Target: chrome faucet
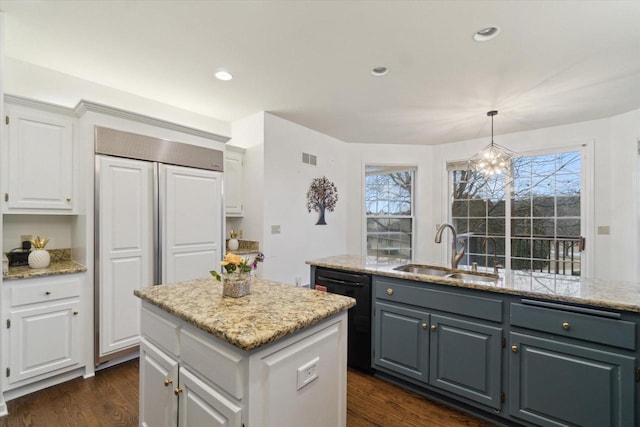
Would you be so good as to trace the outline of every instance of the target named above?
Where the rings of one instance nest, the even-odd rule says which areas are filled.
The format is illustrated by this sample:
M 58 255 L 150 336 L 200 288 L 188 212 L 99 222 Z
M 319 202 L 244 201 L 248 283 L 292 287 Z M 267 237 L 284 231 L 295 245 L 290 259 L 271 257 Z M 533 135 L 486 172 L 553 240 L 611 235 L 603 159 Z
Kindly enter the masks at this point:
M 497 242 L 495 238 L 490 236 L 483 238 L 483 242 L 482 245 L 483 249 L 487 255 L 488 257 L 488 242 L 491 241 L 493 242 L 493 247 L 494 251 L 493 254 L 493 258 L 494 274 L 499 274 L 499 273 L 498 269 L 503 267 L 502 265 L 498 263 L 497 258 Z
M 445 228 L 449 228 L 452 233 L 452 243 L 451 266 L 452 269 L 457 269 L 460 261 L 464 255 L 465 249 L 465 243 L 466 242 L 462 241 L 462 248 L 458 253 L 458 243 L 457 234 L 455 229 L 453 225 L 447 223 L 441 225 L 437 231 L 435 237 L 435 243 L 441 243 L 442 234 Z

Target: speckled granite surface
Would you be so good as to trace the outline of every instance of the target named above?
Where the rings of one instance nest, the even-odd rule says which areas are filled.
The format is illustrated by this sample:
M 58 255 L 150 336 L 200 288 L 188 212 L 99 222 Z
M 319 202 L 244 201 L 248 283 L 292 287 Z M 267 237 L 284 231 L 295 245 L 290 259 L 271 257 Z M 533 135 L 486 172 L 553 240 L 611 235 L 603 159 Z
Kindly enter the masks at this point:
M 261 279 L 254 278 L 250 295 L 239 298 L 222 297 L 222 284 L 214 279 L 205 279 L 150 287 L 133 291 L 135 295 L 148 302 L 243 350 L 251 350 L 277 340 L 349 308 L 355 305 L 355 299 L 338 295 L 286 285 Z
M 534 275 L 527 273 L 512 273 L 507 279 L 502 275 L 497 283 L 464 282 L 460 280 L 395 271 L 392 268 L 409 263 L 405 260 L 388 259 L 355 255 L 343 255 L 314 260 L 306 262 L 310 265 L 339 269 L 348 271 L 361 272 L 452 286 L 477 289 L 501 293 L 559 301 L 627 311 L 640 312 L 640 284 L 636 283 L 600 280 L 576 277 L 569 277 L 546 275 Z
M 87 271 L 87 268 L 83 265 L 71 260 L 59 261 L 54 261 L 52 260 L 49 267 L 41 269 L 33 269 L 28 266 L 19 266 L 9 267 L 8 275 L 4 276 L 3 281 L 11 280 L 32 278 L 58 275 L 75 273 Z
M 228 249 L 228 244 L 229 238 L 226 241 L 226 248 L 227 252 L 230 252 L 236 254 L 242 255 L 247 254 L 256 253 L 260 251 L 259 246 L 259 242 L 257 241 L 242 240 L 238 240 L 239 245 L 237 250 L 232 251 Z

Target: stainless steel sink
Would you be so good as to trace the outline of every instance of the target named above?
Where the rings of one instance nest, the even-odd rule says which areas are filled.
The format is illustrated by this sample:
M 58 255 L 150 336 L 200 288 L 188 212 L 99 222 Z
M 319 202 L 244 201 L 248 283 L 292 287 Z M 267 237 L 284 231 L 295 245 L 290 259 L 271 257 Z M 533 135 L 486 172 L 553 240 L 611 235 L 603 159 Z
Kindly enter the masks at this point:
M 419 264 L 406 264 L 394 268 L 394 270 L 415 274 L 434 276 L 450 279 L 460 280 L 464 282 L 473 282 L 496 283 L 500 279 L 498 275 L 486 273 L 479 273 L 456 270 L 454 270 L 444 267 Z
M 416 274 L 421 274 L 434 276 L 438 276 L 442 277 L 452 273 L 452 270 L 444 267 L 416 264 L 406 264 L 394 268 L 394 270 Z
M 447 278 L 461 280 L 465 282 L 475 282 L 496 283 L 500 277 L 498 275 L 490 274 L 482 274 L 462 272 L 457 272 L 451 273 L 444 277 Z

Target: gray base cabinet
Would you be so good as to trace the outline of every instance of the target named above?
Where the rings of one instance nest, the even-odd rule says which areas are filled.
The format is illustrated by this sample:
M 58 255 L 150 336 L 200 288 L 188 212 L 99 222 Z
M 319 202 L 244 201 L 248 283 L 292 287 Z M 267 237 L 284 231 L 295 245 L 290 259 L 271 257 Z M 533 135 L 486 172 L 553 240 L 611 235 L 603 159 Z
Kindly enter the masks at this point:
M 510 369 L 511 414 L 541 426 L 577 425 L 586 427 L 627 426 L 634 426 L 634 378 L 635 358 L 592 349 L 583 346 L 568 344 L 518 333 L 510 333 L 511 350 Z
M 429 355 L 429 381 L 432 385 L 496 409 L 500 409 L 501 379 L 501 354 L 502 328 L 486 325 L 459 319 L 451 316 L 431 315 L 431 347 Z
M 621 427 L 640 426 L 640 350 L 639 314 L 527 298 L 484 291 L 381 276 L 373 276 L 373 366 L 378 372 L 397 379 L 407 386 L 437 397 L 508 425 L 568 427 Z
M 407 308 L 396 304 L 377 302 L 374 308 L 375 329 L 376 333 L 374 355 L 374 365 L 382 367 L 420 381 L 428 382 L 428 359 L 424 356 L 429 353 L 429 337 L 428 333 L 429 313 L 416 309 Z
M 501 316 L 500 304 L 486 298 L 478 298 L 477 302 L 482 308 L 470 310 L 478 319 L 463 317 L 454 314 L 469 311 L 465 308 L 474 302 L 474 297 L 458 296 L 454 293 L 440 291 L 406 281 L 386 278 L 374 278 L 374 285 L 374 352 L 373 363 L 375 368 L 399 374 L 405 379 L 446 391 L 494 409 L 501 409 L 502 327 L 484 322 L 481 318 Z M 488 308 L 486 316 L 482 314 L 483 305 Z M 434 314 L 433 309 L 447 314 Z

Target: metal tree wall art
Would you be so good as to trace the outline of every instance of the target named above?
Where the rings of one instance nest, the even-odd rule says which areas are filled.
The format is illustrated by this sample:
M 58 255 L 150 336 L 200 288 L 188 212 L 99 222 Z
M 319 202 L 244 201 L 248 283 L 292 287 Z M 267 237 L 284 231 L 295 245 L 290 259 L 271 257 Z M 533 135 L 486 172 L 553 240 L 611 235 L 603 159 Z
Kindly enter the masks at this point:
M 338 200 L 338 191 L 336 185 L 323 176 L 319 178 L 315 178 L 312 182 L 307 193 L 307 206 L 308 212 L 315 211 L 320 214 L 316 225 L 326 225 L 325 216 L 325 210 L 333 212 Z

